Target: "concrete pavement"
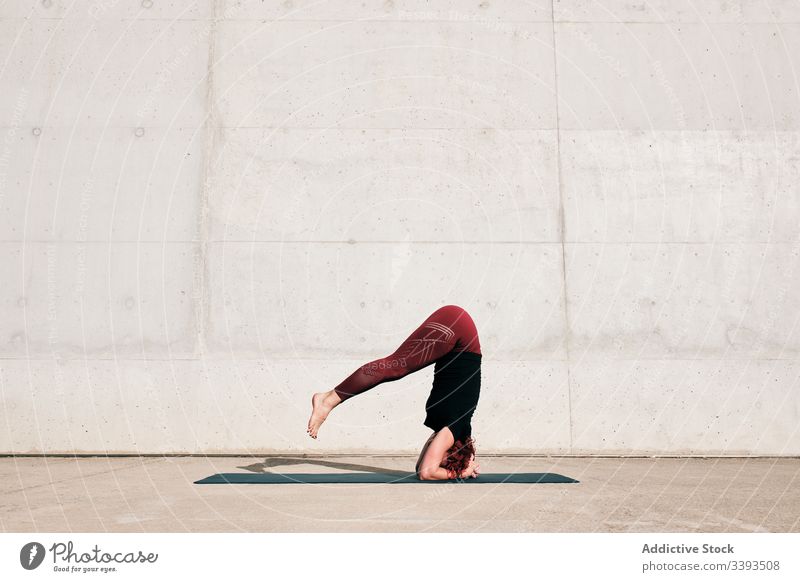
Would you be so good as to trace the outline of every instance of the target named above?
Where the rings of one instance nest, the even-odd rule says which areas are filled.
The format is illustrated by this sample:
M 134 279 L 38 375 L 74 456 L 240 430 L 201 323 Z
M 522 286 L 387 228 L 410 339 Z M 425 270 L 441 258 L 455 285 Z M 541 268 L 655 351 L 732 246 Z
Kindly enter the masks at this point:
M 402 485 L 196 485 L 192 482 L 217 472 L 273 471 L 278 472 L 332 472 L 412 470 L 415 458 L 396 456 L 288 458 L 284 457 L 154 457 L 88 458 L 8 457 L 0 459 L 0 529 L 6 532 L 65 531 L 164 532 L 307 532 L 311 531 L 380 532 L 800 532 L 800 458 L 706 458 L 481 457 L 482 472 L 555 472 L 580 480 L 577 484 Z

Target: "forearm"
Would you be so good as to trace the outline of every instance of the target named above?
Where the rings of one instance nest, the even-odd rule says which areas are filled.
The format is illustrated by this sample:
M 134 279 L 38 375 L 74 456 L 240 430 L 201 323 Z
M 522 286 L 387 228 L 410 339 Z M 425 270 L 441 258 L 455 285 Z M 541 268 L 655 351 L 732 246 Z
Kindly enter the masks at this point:
M 418 472 L 418 477 L 422 480 L 442 480 L 455 479 L 456 475 L 455 471 L 446 469 L 443 467 L 439 466 L 434 469 L 423 470 Z

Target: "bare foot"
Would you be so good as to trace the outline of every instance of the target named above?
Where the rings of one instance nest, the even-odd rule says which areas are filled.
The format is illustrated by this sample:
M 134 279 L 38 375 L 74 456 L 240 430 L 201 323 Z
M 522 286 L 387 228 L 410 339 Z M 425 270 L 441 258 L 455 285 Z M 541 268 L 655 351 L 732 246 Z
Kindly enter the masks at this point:
M 321 425 L 326 419 L 329 413 L 341 399 L 335 392 L 321 392 L 312 394 L 312 412 L 308 424 L 307 432 L 312 438 L 316 439 Z

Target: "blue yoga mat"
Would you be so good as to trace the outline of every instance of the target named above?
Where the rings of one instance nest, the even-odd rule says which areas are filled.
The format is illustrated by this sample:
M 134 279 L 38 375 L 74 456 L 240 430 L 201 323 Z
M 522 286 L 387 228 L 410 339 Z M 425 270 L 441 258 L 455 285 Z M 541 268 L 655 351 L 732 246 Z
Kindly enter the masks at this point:
M 194 482 L 196 484 L 346 484 L 369 483 L 401 484 L 417 483 L 421 484 L 444 483 L 529 483 L 578 483 L 579 481 L 559 474 L 551 473 L 482 473 L 476 478 L 430 481 L 422 481 L 418 479 L 415 473 L 364 473 L 228 473 L 216 474 Z

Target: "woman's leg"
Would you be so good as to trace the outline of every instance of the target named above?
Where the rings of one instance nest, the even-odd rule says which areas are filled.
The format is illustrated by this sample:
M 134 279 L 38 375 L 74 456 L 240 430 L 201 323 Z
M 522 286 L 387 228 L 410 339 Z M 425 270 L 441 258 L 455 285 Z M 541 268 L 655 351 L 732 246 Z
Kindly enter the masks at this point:
M 433 363 L 456 347 L 465 344 L 465 338 L 461 332 L 464 326 L 474 325 L 466 312 L 455 306 L 445 306 L 435 311 L 390 355 L 370 362 L 361 366 L 332 390 L 328 392 L 317 393 L 312 396 L 312 412 L 307 432 L 315 439 L 319 427 L 332 409 L 343 401 L 353 396 L 364 392 L 382 383 L 398 380 Z M 475 333 L 473 345 L 478 341 Z M 472 333 L 466 340 L 470 341 Z
M 364 392 L 382 383 L 398 380 L 433 363 L 439 358 L 452 350 L 456 342 L 454 331 L 438 321 L 433 313 L 390 355 L 370 362 L 357 369 L 334 389 L 342 400 Z

